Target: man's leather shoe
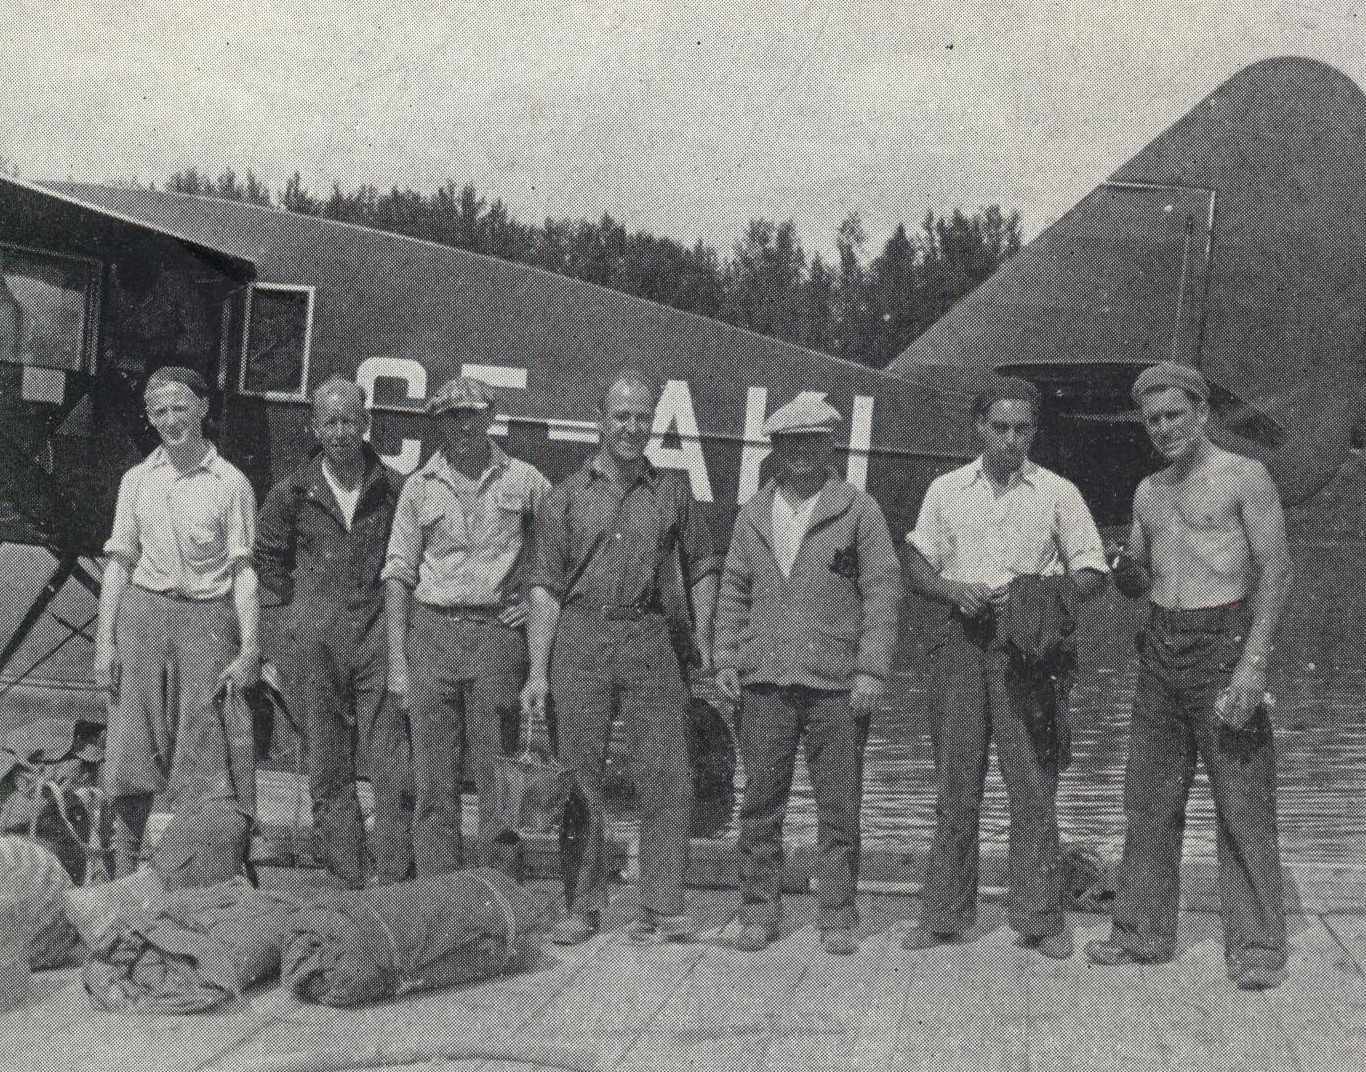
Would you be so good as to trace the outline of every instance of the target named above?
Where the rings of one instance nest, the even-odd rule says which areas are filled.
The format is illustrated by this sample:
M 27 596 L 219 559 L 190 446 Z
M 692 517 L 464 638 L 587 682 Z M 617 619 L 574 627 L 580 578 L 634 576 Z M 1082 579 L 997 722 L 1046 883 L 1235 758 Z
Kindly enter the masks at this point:
M 777 925 L 745 924 L 730 943 L 734 949 L 746 952 L 758 952 L 764 950 L 770 943 L 778 938 L 779 932 Z
M 1145 958 L 1112 940 L 1096 940 L 1086 943 L 1085 952 L 1090 963 L 1105 966 L 1137 965 L 1162 963 L 1164 959 L 1154 958 Z
M 598 933 L 600 926 L 599 916 L 595 913 L 571 913 L 555 923 L 550 936 L 553 943 L 566 946 L 578 944 L 588 940 Z
M 1231 974 L 1232 980 L 1239 989 L 1253 991 L 1273 988 L 1280 985 L 1286 978 L 1285 968 L 1276 968 L 1259 964 L 1250 964 Z
M 858 943 L 853 930 L 849 928 L 830 928 L 822 931 L 822 942 L 826 951 L 833 955 L 852 955 L 858 951 Z
M 929 949 L 937 946 L 956 942 L 960 937 L 957 933 L 932 931 L 916 923 L 908 929 L 902 937 L 901 946 L 904 950 L 917 951 Z
M 1024 948 L 1036 949 L 1043 955 L 1053 959 L 1066 960 L 1073 956 L 1075 948 L 1071 933 L 1065 930 L 1055 934 L 1044 936 L 1018 935 L 1017 944 Z

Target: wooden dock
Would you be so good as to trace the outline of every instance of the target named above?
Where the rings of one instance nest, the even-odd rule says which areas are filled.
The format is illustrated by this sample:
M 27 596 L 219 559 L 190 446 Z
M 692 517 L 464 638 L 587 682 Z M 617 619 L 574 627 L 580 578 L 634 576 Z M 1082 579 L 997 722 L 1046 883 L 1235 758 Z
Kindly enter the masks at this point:
M 266 1058 L 307 1048 L 342 1048 L 495 1038 L 563 1052 L 606 1072 L 696 1070 L 862 1072 L 901 1070 L 1262 1070 L 1313 1072 L 1366 1067 L 1366 922 L 1360 914 L 1299 912 L 1291 917 L 1289 979 L 1278 990 L 1239 992 L 1226 980 L 1218 915 L 1183 912 L 1178 957 L 1167 966 L 1115 969 L 1088 966 L 1080 950 L 1086 940 L 1109 933 L 1105 916 L 1072 916 L 1079 952 L 1068 962 L 1055 962 L 1015 946 L 998 906 L 988 904 L 968 943 L 917 953 L 902 951 L 898 937 L 919 906 L 907 895 L 863 894 L 859 950 L 853 957 L 832 957 L 821 948 L 810 894 L 792 896 L 781 939 L 761 954 L 738 953 L 722 944 L 738 908 L 734 890 L 691 890 L 689 906 L 706 931 L 697 943 L 638 947 L 625 938 L 632 888 L 618 885 L 601 935 L 576 948 L 547 947 L 524 971 L 483 983 L 348 1011 L 299 1005 L 274 986 L 257 989 L 218 1013 L 175 1017 L 130 1016 L 93 1010 L 74 970 L 36 975 L 28 1003 L 0 1016 L 0 1068 L 21 1072 L 248 1072 Z M 456 1061 L 445 1068 L 508 1072 L 537 1065 Z M 550 881 L 532 885 L 551 918 L 559 891 Z M 266 878 L 272 884 L 300 877 L 282 872 Z

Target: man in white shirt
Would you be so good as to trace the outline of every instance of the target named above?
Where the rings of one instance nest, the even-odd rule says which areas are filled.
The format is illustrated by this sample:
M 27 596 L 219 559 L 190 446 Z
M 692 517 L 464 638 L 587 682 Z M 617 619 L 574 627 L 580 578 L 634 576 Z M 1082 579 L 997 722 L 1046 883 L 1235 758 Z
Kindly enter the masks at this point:
M 990 742 L 994 739 L 1010 803 L 1011 823 L 1008 857 L 1008 919 L 1023 944 L 1054 958 L 1071 957 L 1074 946 L 1061 909 L 1056 804 L 1059 757 L 1040 728 L 1059 698 L 1044 694 L 1048 679 L 1022 675 L 1005 646 L 996 642 L 997 616 L 1005 611 L 1015 577 L 1067 575 L 1082 600 L 1094 596 L 1104 584 L 1107 567 L 1101 539 L 1083 499 L 1072 483 L 1029 460 L 1040 400 L 1035 386 L 1014 377 L 996 377 L 977 394 L 973 411 L 984 454 L 971 463 L 937 478 L 928 490 L 909 541 L 908 584 L 929 598 L 949 605 L 953 611 L 932 646 L 936 704 L 932 726 L 939 780 L 938 821 L 922 896 L 923 917 L 904 939 L 906 949 L 923 949 L 955 939 L 975 922 L 979 854 L 978 827 Z

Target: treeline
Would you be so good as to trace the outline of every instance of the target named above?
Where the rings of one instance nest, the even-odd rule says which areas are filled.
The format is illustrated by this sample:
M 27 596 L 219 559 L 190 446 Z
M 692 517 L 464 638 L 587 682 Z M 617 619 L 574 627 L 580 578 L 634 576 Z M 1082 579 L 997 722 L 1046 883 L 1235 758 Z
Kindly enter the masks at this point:
M 873 255 L 858 213 L 851 213 L 837 230 L 835 260 L 807 254 L 791 221 L 753 220 L 727 255 L 700 241 L 690 247 L 643 231 L 631 231 L 608 214 L 597 220 L 547 219 L 541 226 L 513 219 L 502 199 L 481 197 L 472 186 L 449 183 L 430 194 L 364 185 L 348 193 L 335 184 L 329 197 L 319 199 L 306 190 L 297 171 L 276 197 L 249 170 L 243 179 L 227 169 L 214 179 L 191 169 L 175 173 L 165 185 L 168 190 L 246 201 L 362 225 L 527 264 L 608 287 L 880 368 L 1020 247 L 1019 212 L 1004 213 L 996 206 L 944 215 L 927 212 L 916 233 L 901 224 Z

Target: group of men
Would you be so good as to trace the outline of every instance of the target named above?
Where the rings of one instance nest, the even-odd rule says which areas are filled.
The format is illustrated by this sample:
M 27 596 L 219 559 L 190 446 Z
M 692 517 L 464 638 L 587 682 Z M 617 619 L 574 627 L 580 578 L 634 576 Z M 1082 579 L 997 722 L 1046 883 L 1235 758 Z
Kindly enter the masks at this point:
M 117 870 L 135 867 L 152 794 L 193 792 L 218 745 L 214 694 L 251 685 L 259 672 L 258 583 L 284 608 L 291 704 L 302 713 L 317 836 L 326 865 L 348 885 L 441 873 L 475 862 L 495 863 L 494 758 L 516 747 L 509 728 L 525 724 L 528 739 L 550 741 L 574 783 L 560 832 L 567 907 L 551 938 L 572 945 L 598 932 L 606 902 L 603 783 L 613 720 L 620 715 L 639 796 L 640 876 L 632 940 L 686 940 L 696 932 L 683 898 L 691 809 L 687 663 L 713 669 L 719 691 L 742 711 L 736 734 L 746 776 L 738 842 L 743 906 L 735 947 L 757 953 L 780 933 L 784 817 L 801 742 L 817 801 L 819 930 L 829 953 L 855 952 L 864 748 L 893 664 L 904 584 L 944 609 L 932 628 L 932 735 L 940 791 L 919 919 L 902 944 L 918 951 L 959 939 L 976 921 L 979 807 L 993 739 L 1010 802 L 1007 917 L 1022 944 L 1059 959 L 1074 953 L 1061 902 L 1056 793 L 1070 754 L 1066 690 L 1075 669 L 1074 605 L 1099 593 L 1111 572 L 1124 595 L 1148 598 L 1125 788 L 1127 831 L 1111 938 L 1086 947 L 1095 964 L 1158 963 L 1174 955 L 1182 824 L 1197 755 L 1204 758 L 1215 800 L 1229 976 L 1245 989 L 1276 985 L 1286 957 L 1265 672 L 1289 574 L 1281 503 L 1265 467 L 1209 441 L 1209 386 L 1194 368 L 1165 362 L 1140 374 L 1132 394 L 1166 467 L 1139 485 L 1128 547 L 1105 548 L 1077 487 L 1029 459 L 1041 398 L 1027 381 L 998 376 L 977 395 L 973 415 L 982 455 L 930 485 L 902 562 L 877 502 L 833 473 L 835 409 L 802 395 L 767 418 L 774 476 L 739 512 L 723 559 L 682 475 L 657 469 L 646 455 L 659 388 L 632 368 L 603 385 L 597 452 L 558 486 L 488 438 L 496 400 L 487 385 L 462 377 L 448 382 L 427 403 L 441 446 L 404 482 L 369 448 L 367 399 L 357 384 L 333 378 L 315 390 L 311 422 L 319 449 L 268 493 L 257 518 L 249 482 L 202 437 L 209 388 L 194 371 L 163 367 L 148 379 L 145 406 L 163 444 L 123 477 L 100 607 L 95 678 L 114 698 L 105 771 Z M 478 849 L 466 854 L 461 837 L 461 783 L 468 775 L 478 790 Z M 374 788 L 374 828 L 368 848 L 355 783 L 359 759 Z

